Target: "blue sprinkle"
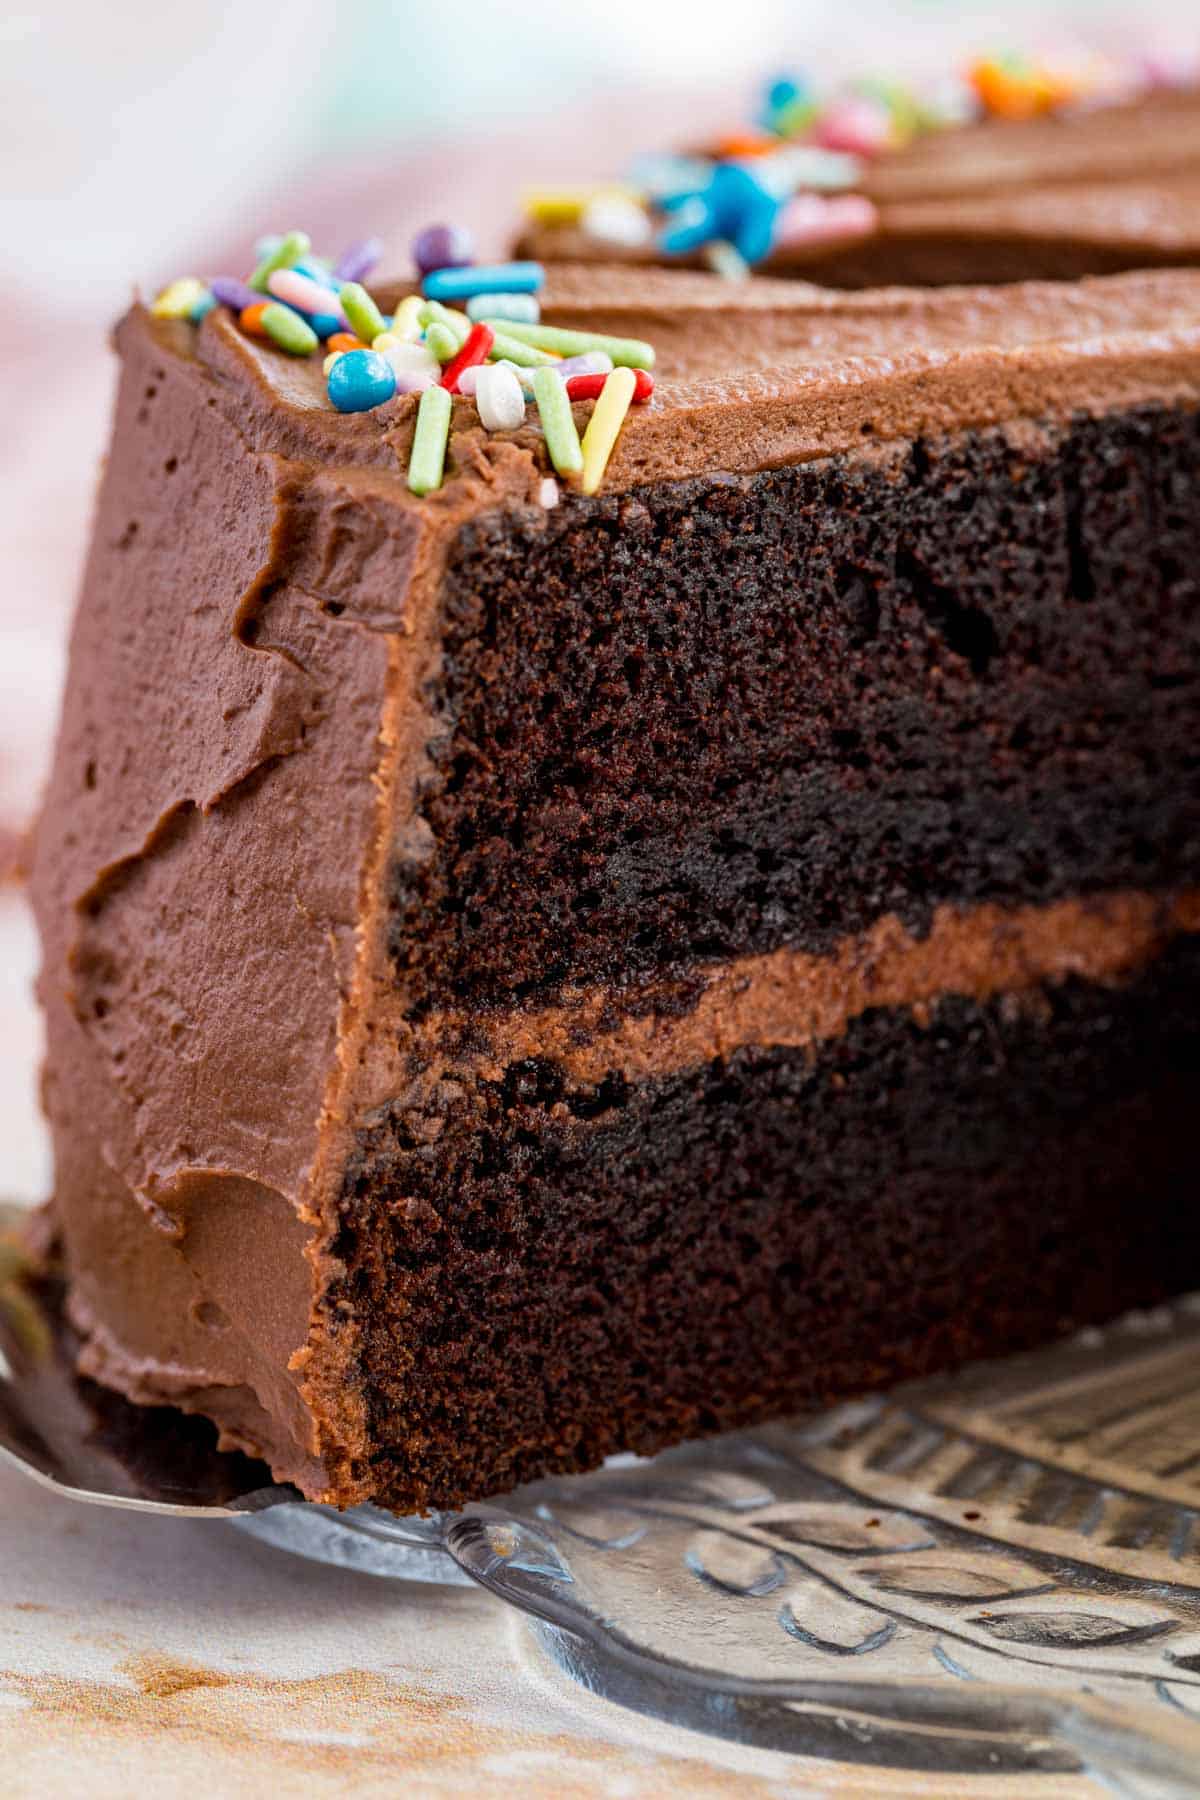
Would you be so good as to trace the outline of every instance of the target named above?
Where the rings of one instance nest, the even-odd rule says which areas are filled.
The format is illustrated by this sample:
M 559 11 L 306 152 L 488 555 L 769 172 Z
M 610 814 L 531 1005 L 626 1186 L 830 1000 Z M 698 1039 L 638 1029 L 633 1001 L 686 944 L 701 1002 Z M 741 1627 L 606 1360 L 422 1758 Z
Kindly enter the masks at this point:
M 763 260 L 769 252 L 780 202 L 745 168 L 735 163 L 720 163 L 715 171 L 710 189 L 710 201 L 723 228 L 720 235 L 729 238 L 748 263 L 755 264 Z
M 391 366 L 383 356 L 370 350 L 354 350 L 341 355 L 330 371 L 327 381 L 327 392 L 332 403 L 340 412 L 355 412 L 373 409 L 391 399 L 396 391 L 396 376 Z
M 295 271 L 306 276 L 336 294 L 340 285 L 332 276 L 326 265 L 311 257 L 294 265 Z
M 335 333 L 345 329 L 344 323 L 339 315 L 330 313 L 305 315 L 309 324 L 318 337 L 323 341 Z
M 706 182 L 690 192 L 684 190 L 667 196 L 659 205 L 671 216 L 659 242 L 665 252 L 674 255 L 687 254 L 715 240 L 731 244 L 747 263 L 757 264 L 769 253 L 779 212 L 784 196 L 774 194 L 741 163 L 729 161 L 714 165 Z
M 660 240 L 661 248 L 669 255 L 686 254 L 719 235 L 715 213 L 706 199 L 700 195 L 673 196 L 670 208 L 672 223 L 663 233 Z
M 774 111 L 780 110 L 799 98 L 802 90 L 794 78 L 787 76 L 782 76 L 773 81 L 768 88 L 767 97 L 767 106 Z
M 212 292 L 207 292 L 196 304 L 189 313 L 189 320 L 197 325 L 217 304 L 217 300 Z
M 541 264 L 536 262 L 514 262 L 500 265 L 465 267 L 445 267 L 428 273 L 421 284 L 424 297 L 441 301 L 466 299 L 474 295 L 501 293 L 536 293 L 544 285 L 545 273 Z

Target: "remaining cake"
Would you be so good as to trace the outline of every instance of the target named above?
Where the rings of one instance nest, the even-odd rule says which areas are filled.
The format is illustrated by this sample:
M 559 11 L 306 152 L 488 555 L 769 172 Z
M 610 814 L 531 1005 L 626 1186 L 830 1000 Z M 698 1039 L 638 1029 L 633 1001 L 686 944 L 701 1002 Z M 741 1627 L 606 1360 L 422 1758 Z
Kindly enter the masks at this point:
M 58 1217 L 85 1370 L 137 1399 L 195 1408 L 315 1499 L 425 1508 L 1028 1343 L 1200 1280 L 1194 1127 L 1200 1096 L 1200 273 L 1143 273 L 1059 286 L 828 295 L 795 283 L 570 268 L 551 273 L 546 319 L 657 341 L 659 387 L 629 418 L 595 498 L 553 482 L 537 421 L 489 436 L 469 400 L 456 399 L 444 487 L 418 500 L 405 485 L 415 399 L 344 417 L 328 406 L 319 366 L 242 335 L 220 308 L 196 326 L 133 310 L 118 328 L 122 380 L 35 865 Z
M 799 275 L 829 286 L 855 288 L 890 284 L 1000 283 L 1038 278 L 1063 279 L 1142 268 L 1200 263 L 1200 90 L 1183 88 L 1087 110 L 1023 119 L 995 118 L 919 136 L 906 146 L 865 161 L 853 189 L 871 203 L 860 228 L 824 230 L 819 219 L 791 234 L 784 221 L 763 266 L 772 274 Z M 648 261 L 659 255 L 651 242 L 625 247 L 569 221 L 526 225 L 521 251 L 550 259 Z M 744 167 L 767 171 L 770 161 L 753 157 Z

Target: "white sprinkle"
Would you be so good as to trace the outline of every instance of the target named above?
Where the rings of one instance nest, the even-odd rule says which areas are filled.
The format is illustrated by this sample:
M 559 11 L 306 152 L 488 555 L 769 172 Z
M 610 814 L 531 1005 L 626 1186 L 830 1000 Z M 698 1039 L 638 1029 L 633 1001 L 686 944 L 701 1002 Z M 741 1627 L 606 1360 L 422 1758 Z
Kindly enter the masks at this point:
M 849 153 L 831 151 L 815 146 L 787 146 L 756 161 L 756 176 L 765 187 L 779 199 L 800 190 L 814 190 L 820 192 L 842 192 L 856 187 L 864 178 L 865 166 L 861 158 Z
M 477 383 L 481 370 L 489 364 L 469 366 L 459 378 L 459 391 L 462 395 L 473 398 L 476 393 Z M 519 376 L 517 367 L 505 358 L 490 366 L 507 369 Z
M 645 208 L 619 194 L 600 195 L 589 201 L 582 214 L 581 225 L 585 234 L 594 239 L 630 248 L 639 248 L 650 242 L 653 234 L 650 220 Z
M 475 384 L 475 398 L 481 421 L 488 431 L 514 430 L 524 423 L 526 415 L 526 401 L 520 383 L 512 370 L 499 364 L 481 366 Z
M 539 503 L 546 509 L 551 509 L 559 503 L 560 493 L 557 481 L 550 476 L 541 481 L 538 493 Z
M 396 340 L 377 351 L 390 365 L 396 375 L 427 375 L 437 378 L 440 374 L 440 366 L 433 354 L 423 343 Z

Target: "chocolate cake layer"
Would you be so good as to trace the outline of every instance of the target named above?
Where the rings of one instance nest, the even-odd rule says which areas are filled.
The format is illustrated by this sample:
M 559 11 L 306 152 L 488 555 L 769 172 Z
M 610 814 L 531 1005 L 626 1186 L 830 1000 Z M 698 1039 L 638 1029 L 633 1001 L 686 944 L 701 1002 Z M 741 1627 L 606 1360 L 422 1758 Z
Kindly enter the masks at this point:
M 762 265 L 769 274 L 799 276 L 831 287 L 868 288 L 894 283 L 929 285 L 1063 280 L 1135 269 L 1193 266 L 1200 262 L 1200 93 L 1188 90 L 1044 118 L 1000 119 L 922 135 L 904 149 L 884 154 L 865 168 L 860 191 L 876 205 L 876 229 L 840 242 L 780 244 Z M 625 252 L 574 227 L 529 226 L 520 237 L 520 252 L 559 261 L 662 260 L 651 246 Z
M 1181 886 L 1200 877 L 1200 617 L 1196 571 L 1200 568 L 1200 414 L 1147 409 L 1017 436 L 999 430 L 913 444 L 898 457 L 860 452 L 738 481 L 719 478 L 647 486 L 600 504 L 568 500 L 524 531 L 498 516 L 463 532 L 443 589 L 443 675 L 435 690 L 441 734 L 420 808 L 432 847 L 394 864 L 393 954 L 410 996 L 507 1002 L 562 982 L 611 981 L 793 943 L 820 948 L 890 911 L 920 930 L 941 902 L 1047 900 L 1104 887 Z
M 799 285 L 747 295 L 741 357 L 728 288 L 688 277 L 654 402 L 632 413 L 594 501 L 555 489 L 537 426 L 489 437 L 458 399 L 442 491 L 417 501 L 403 482 L 415 401 L 341 417 L 327 407 L 320 373 L 210 315 L 199 329 L 131 313 L 118 331 L 124 370 L 35 867 L 59 1222 L 86 1368 L 139 1399 L 197 1408 L 315 1497 L 410 1504 L 737 1416 L 1044 1332 L 1191 1278 L 1186 1219 L 1168 1255 L 1196 995 L 1194 956 L 1194 421 L 1200 397 L 1200 276 L 1162 275 L 1009 293 L 879 294 L 823 303 Z M 864 1207 L 858 1331 L 836 1336 L 809 1219 L 826 1221 L 848 1266 Z M 668 1250 L 723 1354 L 677 1365 L 691 1339 L 664 1300 Z M 631 311 L 628 288 L 566 276 L 548 311 Z M 581 1340 L 609 1360 L 572 1436 L 571 1309 Z M 942 1298 L 975 1244 L 981 1259 L 970 1317 L 952 1328 Z M 827 1101 L 844 1048 L 862 1074 L 843 1138 Z M 1030 1280 L 1030 1232 L 1053 1214 L 1064 1231 Z M 912 1297 L 892 1349 L 864 1349 L 870 1330 Z M 671 309 L 663 275 L 643 295 L 647 328 Z M 745 1329 L 777 1303 L 787 1336 Z M 925 1286 L 911 1246 L 929 1238 Z M 984 1053 L 1007 1042 L 1008 1076 Z
M 663 1444 L 1011 1348 L 1157 1298 L 1200 1279 L 1192 1119 L 1200 1096 L 1199 943 L 1182 943 L 1123 988 L 1067 983 L 979 1003 L 947 997 L 918 1023 L 910 1013 L 871 1009 L 819 1052 L 746 1049 L 676 1075 L 631 1083 L 616 1074 L 580 1091 L 550 1059 L 512 1063 L 499 1081 L 443 1085 L 424 1101 L 384 1107 L 360 1136 L 347 1169 L 336 1255 L 347 1265 L 330 1304 L 360 1326 L 372 1454 L 364 1484 L 400 1511 L 502 1489 L 545 1470 L 587 1468 L 617 1449 L 651 1452 Z

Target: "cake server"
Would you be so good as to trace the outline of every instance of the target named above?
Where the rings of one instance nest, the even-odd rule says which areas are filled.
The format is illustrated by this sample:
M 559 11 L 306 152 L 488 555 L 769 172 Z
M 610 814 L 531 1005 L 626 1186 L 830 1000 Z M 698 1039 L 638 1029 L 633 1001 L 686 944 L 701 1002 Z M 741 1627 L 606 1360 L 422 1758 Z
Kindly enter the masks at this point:
M 309 1502 L 291 1485 L 275 1481 L 266 1465 L 238 1452 L 220 1451 L 213 1425 L 172 1408 L 139 1406 L 77 1373 L 77 1343 L 62 1310 L 62 1285 L 51 1278 L 30 1278 L 22 1238 L 28 1214 L 0 1203 L 0 1462 L 69 1500 L 162 1515 L 257 1524 L 256 1534 L 281 1548 L 318 1560 L 398 1579 L 470 1585 L 470 1578 L 451 1558 L 443 1541 L 443 1518 L 399 1519 L 369 1506 L 345 1513 Z
M 382 1577 L 478 1585 L 528 1619 L 534 1649 L 591 1692 L 638 1711 L 781 1753 L 884 1770 L 1039 1779 L 1083 1774 L 1139 1800 L 1171 1800 L 1190 1792 L 1200 1747 L 1200 1304 L 1195 1298 L 1049 1348 L 814 1417 L 680 1447 L 648 1462 L 626 1457 L 589 1476 L 548 1481 L 457 1515 L 401 1521 L 367 1506 L 346 1514 L 307 1501 L 248 1456 L 218 1451 L 213 1427 L 168 1408 L 139 1407 L 79 1376 L 57 1284 L 26 1279 L 17 1237 L 0 1224 L 0 1460 L 51 1490 L 78 1501 L 168 1515 L 227 1520 L 280 1548 Z M 1158 1433 L 1130 1431 L 1143 1417 Z
M 13 1251 L 0 1243 L 0 1459 L 45 1486 L 74 1499 L 150 1512 L 226 1517 L 298 1500 L 295 1489 L 275 1483 L 265 1466 L 239 1454 L 218 1451 L 213 1427 L 168 1408 L 142 1408 L 76 1374 L 73 1342 L 61 1313 L 59 1288 L 52 1282 L 26 1283 L 14 1272 Z

